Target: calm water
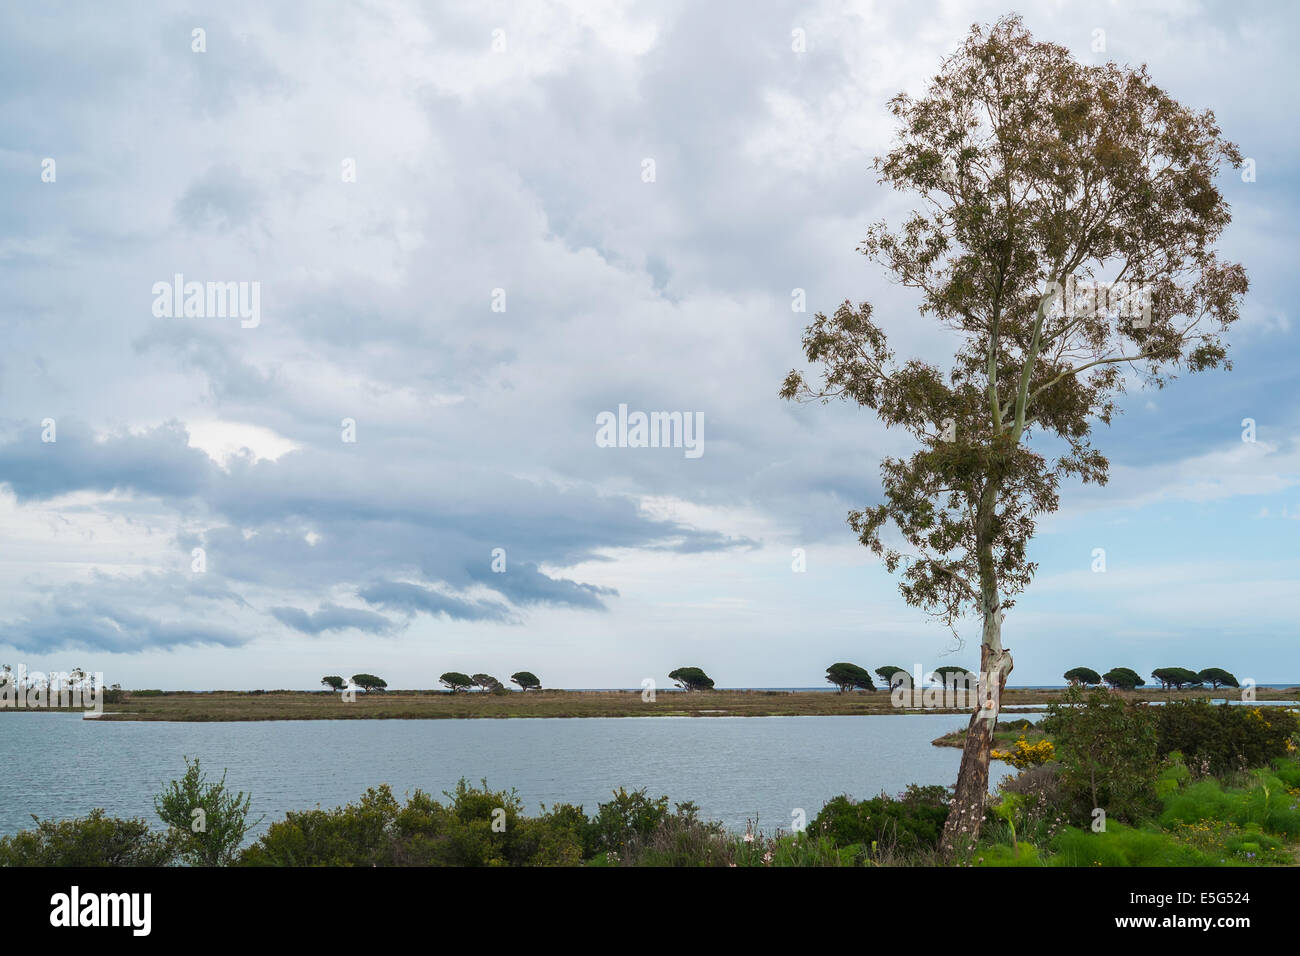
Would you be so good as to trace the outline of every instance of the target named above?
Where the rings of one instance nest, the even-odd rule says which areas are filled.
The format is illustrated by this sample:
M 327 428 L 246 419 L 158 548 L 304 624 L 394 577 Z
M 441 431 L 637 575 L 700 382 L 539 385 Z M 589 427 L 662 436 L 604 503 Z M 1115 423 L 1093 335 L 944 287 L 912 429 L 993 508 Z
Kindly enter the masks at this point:
M 793 808 L 803 808 L 810 820 L 828 799 L 843 792 L 861 798 L 902 791 L 908 783 L 952 785 L 960 763 L 960 750 L 930 746 L 930 740 L 967 723 L 961 715 L 772 717 L 282 721 L 213 723 L 98 722 L 60 713 L 5 713 L 0 720 L 0 834 L 32 826 L 30 816 L 68 818 L 102 806 L 111 816 L 142 816 L 156 823 L 151 796 L 184 771 L 182 755 L 199 758 L 210 777 L 228 767 L 227 786 L 253 793 L 252 814 L 275 822 L 289 809 L 328 808 L 356 800 L 367 787 L 388 782 L 398 796 L 418 788 L 439 797 L 463 776 L 501 789 L 516 787 L 528 813 L 557 802 L 582 803 L 590 813 L 620 785 L 699 804 L 704 816 L 741 830 L 755 816 L 764 829 L 789 828 Z M 993 785 L 1012 769 L 996 761 L 990 774 Z

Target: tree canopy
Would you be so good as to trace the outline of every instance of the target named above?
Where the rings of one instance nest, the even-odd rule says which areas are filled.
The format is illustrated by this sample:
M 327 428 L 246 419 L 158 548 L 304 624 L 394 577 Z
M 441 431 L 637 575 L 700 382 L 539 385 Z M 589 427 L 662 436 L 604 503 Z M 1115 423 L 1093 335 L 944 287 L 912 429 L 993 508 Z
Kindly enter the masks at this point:
M 1166 690 L 1170 688 L 1182 689 L 1188 686 L 1198 686 L 1202 683 L 1196 672 L 1186 668 L 1178 667 L 1155 668 L 1151 676 L 1162 685 L 1162 689 Z
M 892 688 L 894 683 L 895 675 L 908 673 L 905 668 L 900 667 L 893 665 L 886 665 L 875 669 L 876 674 L 886 686 Z
M 714 688 L 714 682 L 700 667 L 680 667 L 670 672 L 669 677 L 681 688 L 689 691 L 710 690 Z
M 440 683 L 454 693 L 461 690 L 465 690 L 476 684 L 475 680 L 470 676 L 460 672 L 446 672 L 439 677 Z
M 533 673 L 526 671 L 520 671 L 512 675 L 510 679 L 519 686 L 523 691 L 540 689 L 541 685 L 540 680 Z
M 1106 672 L 1102 677 L 1103 681 L 1114 688 L 1125 690 L 1131 690 L 1145 685 L 1145 680 L 1132 669 L 1124 667 L 1117 667 Z
M 353 675 L 350 679 L 355 686 L 360 687 L 367 692 L 374 691 L 381 691 L 387 688 L 387 682 L 375 675 L 362 673 Z
M 844 662 L 831 664 L 827 669 L 826 680 L 837 686 L 841 694 L 855 689 L 876 690 L 869 671 L 855 664 Z
M 1218 667 L 1201 670 L 1196 676 L 1200 682 L 1210 684 L 1215 690 L 1221 686 L 1234 687 L 1239 687 L 1239 682 L 1232 673 Z
M 1102 677 L 1095 670 L 1085 667 L 1076 667 L 1067 671 L 1063 676 L 1070 684 L 1079 685 L 1097 685 L 1102 683 Z

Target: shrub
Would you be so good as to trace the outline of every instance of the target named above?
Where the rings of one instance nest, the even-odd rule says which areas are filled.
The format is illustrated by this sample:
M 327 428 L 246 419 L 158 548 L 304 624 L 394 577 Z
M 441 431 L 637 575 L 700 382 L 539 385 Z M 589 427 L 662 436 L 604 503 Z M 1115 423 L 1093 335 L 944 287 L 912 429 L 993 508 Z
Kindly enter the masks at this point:
M 887 851 L 908 852 L 936 847 L 948 814 L 949 788 L 935 786 L 923 787 L 912 785 L 897 800 L 883 794 L 869 800 L 854 802 L 846 795 L 837 796 L 826 804 L 807 828 L 810 837 L 826 836 L 836 847 L 860 846 L 876 854 Z
M 259 840 L 241 854 L 239 861 L 242 865 L 279 866 L 391 866 L 400 862 L 395 838 L 400 832 L 397 821 L 402 809 L 386 784 L 366 791 L 359 802 L 331 810 L 289 811 L 284 820 L 273 823 Z M 411 802 L 415 805 L 406 821 L 406 833 L 437 831 L 437 824 L 429 819 L 431 807 L 425 804 L 426 797 L 418 790 Z M 440 812 L 442 807 L 428 800 Z
M 651 799 L 644 788 L 629 792 L 622 788 L 613 792 L 613 799 L 598 805 L 596 814 L 587 833 L 584 847 L 585 855 L 594 855 L 601 852 L 613 851 L 618 854 L 625 854 L 630 844 L 649 837 L 669 816 L 667 795 Z
M 1204 700 L 1170 702 L 1159 709 L 1158 726 L 1160 754 L 1181 751 L 1193 773 L 1222 775 L 1253 767 L 1260 767 L 1287 755 L 1291 740 L 1300 728 L 1295 714 L 1283 708 L 1270 708 L 1267 714 L 1259 707 L 1214 705 Z
M 105 817 L 103 809 L 93 809 L 87 817 L 58 821 L 34 819 L 36 829 L 22 831 L 12 836 L 0 838 L 0 866 L 77 867 L 105 867 L 114 866 L 147 867 L 172 865 L 177 855 L 176 840 L 169 834 L 152 831 L 145 820 Z
M 1055 754 L 1055 749 L 1053 743 L 1045 737 L 1032 745 L 1027 742 L 1026 738 L 1022 735 L 1017 740 L 1011 751 L 1003 751 L 995 750 L 991 751 L 992 758 L 1004 761 L 1019 769 L 1040 765 L 1052 760 Z
M 225 772 L 218 783 L 208 784 L 196 758 L 192 763 L 184 757 L 187 769 L 181 780 L 173 780 L 165 790 L 154 798 L 155 810 L 162 821 L 170 827 L 178 842 L 181 858 L 192 865 L 217 866 L 231 864 L 247 831 L 253 825 L 246 820 L 252 796 L 243 793 L 233 794 L 225 789 Z
M 1061 783 L 1073 822 L 1091 821 L 1093 808 L 1102 808 L 1111 817 L 1137 822 L 1156 808 L 1154 783 L 1158 771 L 1156 721 L 1148 706 L 1127 703 L 1122 697 L 1104 689 L 1070 687 L 1050 706 L 1041 726 L 1055 740 L 1057 760 L 1061 763 Z
M 1024 840 L 1046 843 L 1064 826 L 1071 810 L 1062 788 L 1060 764 L 1053 762 L 1026 768 L 1018 776 L 1004 778 L 998 789 L 1004 794 L 1017 797 L 1015 813 L 1010 822 Z
M 455 791 L 446 793 L 447 806 L 417 789 L 402 806 L 386 785 L 368 790 L 358 803 L 326 811 L 291 812 L 240 857 L 243 865 L 318 866 L 492 866 L 575 865 L 582 861 L 582 834 L 588 822 L 580 807 L 558 806 L 538 817 L 525 817 L 515 791 L 492 791 L 484 780 L 479 788 L 460 780 Z
M 701 820 L 698 815 L 698 808 L 692 803 L 676 804 L 676 812 L 665 815 L 655 827 L 647 833 L 629 839 L 622 854 L 615 851 L 614 855 L 623 865 L 638 866 L 728 866 L 736 860 L 736 838 L 729 838 L 724 827 L 719 823 Z

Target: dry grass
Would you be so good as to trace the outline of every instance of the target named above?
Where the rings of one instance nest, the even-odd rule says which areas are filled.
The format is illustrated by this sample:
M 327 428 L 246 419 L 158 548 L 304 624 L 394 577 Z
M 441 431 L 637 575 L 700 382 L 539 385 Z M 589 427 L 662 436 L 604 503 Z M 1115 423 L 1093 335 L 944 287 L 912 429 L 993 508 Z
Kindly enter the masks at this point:
M 119 704 L 105 704 L 102 720 L 189 721 L 231 721 L 320 719 L 419 719 L 713 716 L 813 716 L 905 713 L 893 707 L 887 691 L 848 694 L 742 690 L 684 693 L 660 690 L 654 702 L 641 701 L 641 691 L 544 691 L 498 695 L 471 693 L 452 694 L 435 691 L 391 691 L 373 694 L 358 693 L 356 702 L 346 702 L 334 692 L 171 692 L 163 696 L 129 696 Z M 1008 689 L 1004 694 L 1003 707 L 1042 706 L 1056 699 L 1058 691 Z M 1205 691 L 1164 692 L 1140 691 L 1128 696 L 1138 700 L 1205 696 Z M 1259 699 L 1295 699 L 1299 691 L 1260 691 Z

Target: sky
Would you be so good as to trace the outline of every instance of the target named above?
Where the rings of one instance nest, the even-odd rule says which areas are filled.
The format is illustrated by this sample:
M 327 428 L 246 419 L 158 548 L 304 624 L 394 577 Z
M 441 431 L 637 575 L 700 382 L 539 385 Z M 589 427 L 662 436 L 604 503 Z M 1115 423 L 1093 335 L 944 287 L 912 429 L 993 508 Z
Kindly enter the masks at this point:
M 912 200 L 879 185 L 869 165 L 892 141 L 886 101 L 900 90 L 918 94 L 974 23 L 990 24 L 1010 8 L 982 2 L 344 3 L 8 4 L 0 18 L 0 662 L 45 671 L 81 667 L 131 689 L 315 688 L 324 674 L 378 673 L 393 687 L 434 687 L 441 672 L 536 673 L 547 687 L 637 687 L 682 665 L 702 666 L 722 687 L 819 686 L 830 662 L 905 666 L 978 665 L 978 623 L 951 631 L 903 603 L 895 580 L 854 538 L 846 512 L 880 501 L 879 461 L 913 447 L 860 407 L 787 404 L 776 395 L 814 312 L 868 300 L 900 357 L 951 355 L 949 335 L 916 312 L 917 299 L 855 250 L 873 220 L 900 221 Z M 1280 3 L 1036 3 L 1022 11 L 1034 36 L 1066 46 L 1081 62 L 1141 64 L 1182 104 L 1210 110 L 1256 168 L 1253 182 L 1229 168 L 1218 183 L 1234 210 L 1220 250 L 1247 267 L 1253 287 L 1229 339 L 1234 369 L 1187 377 L 1158 392 L 1131 392 L 1094 442 L 1113 462 L 1106 487 L 1068 485 L 1029 548 L 1038 576 L 1003 624 L 1018 684 L 1057 684 L 1068 667 L 1220 667 L 1263 683 L 1300 680 L 1300 383 L 1294 294 L 1297 245 L 1296 11 Z M 695 447 L 605 447 L 596 421 L 629 412 L 674 411 L 701 425 Z M 245 310 L 208 308 L 206 283 L 239 283 Z M 205 283 L 192 314 L 172 309 L 174 281 Z

